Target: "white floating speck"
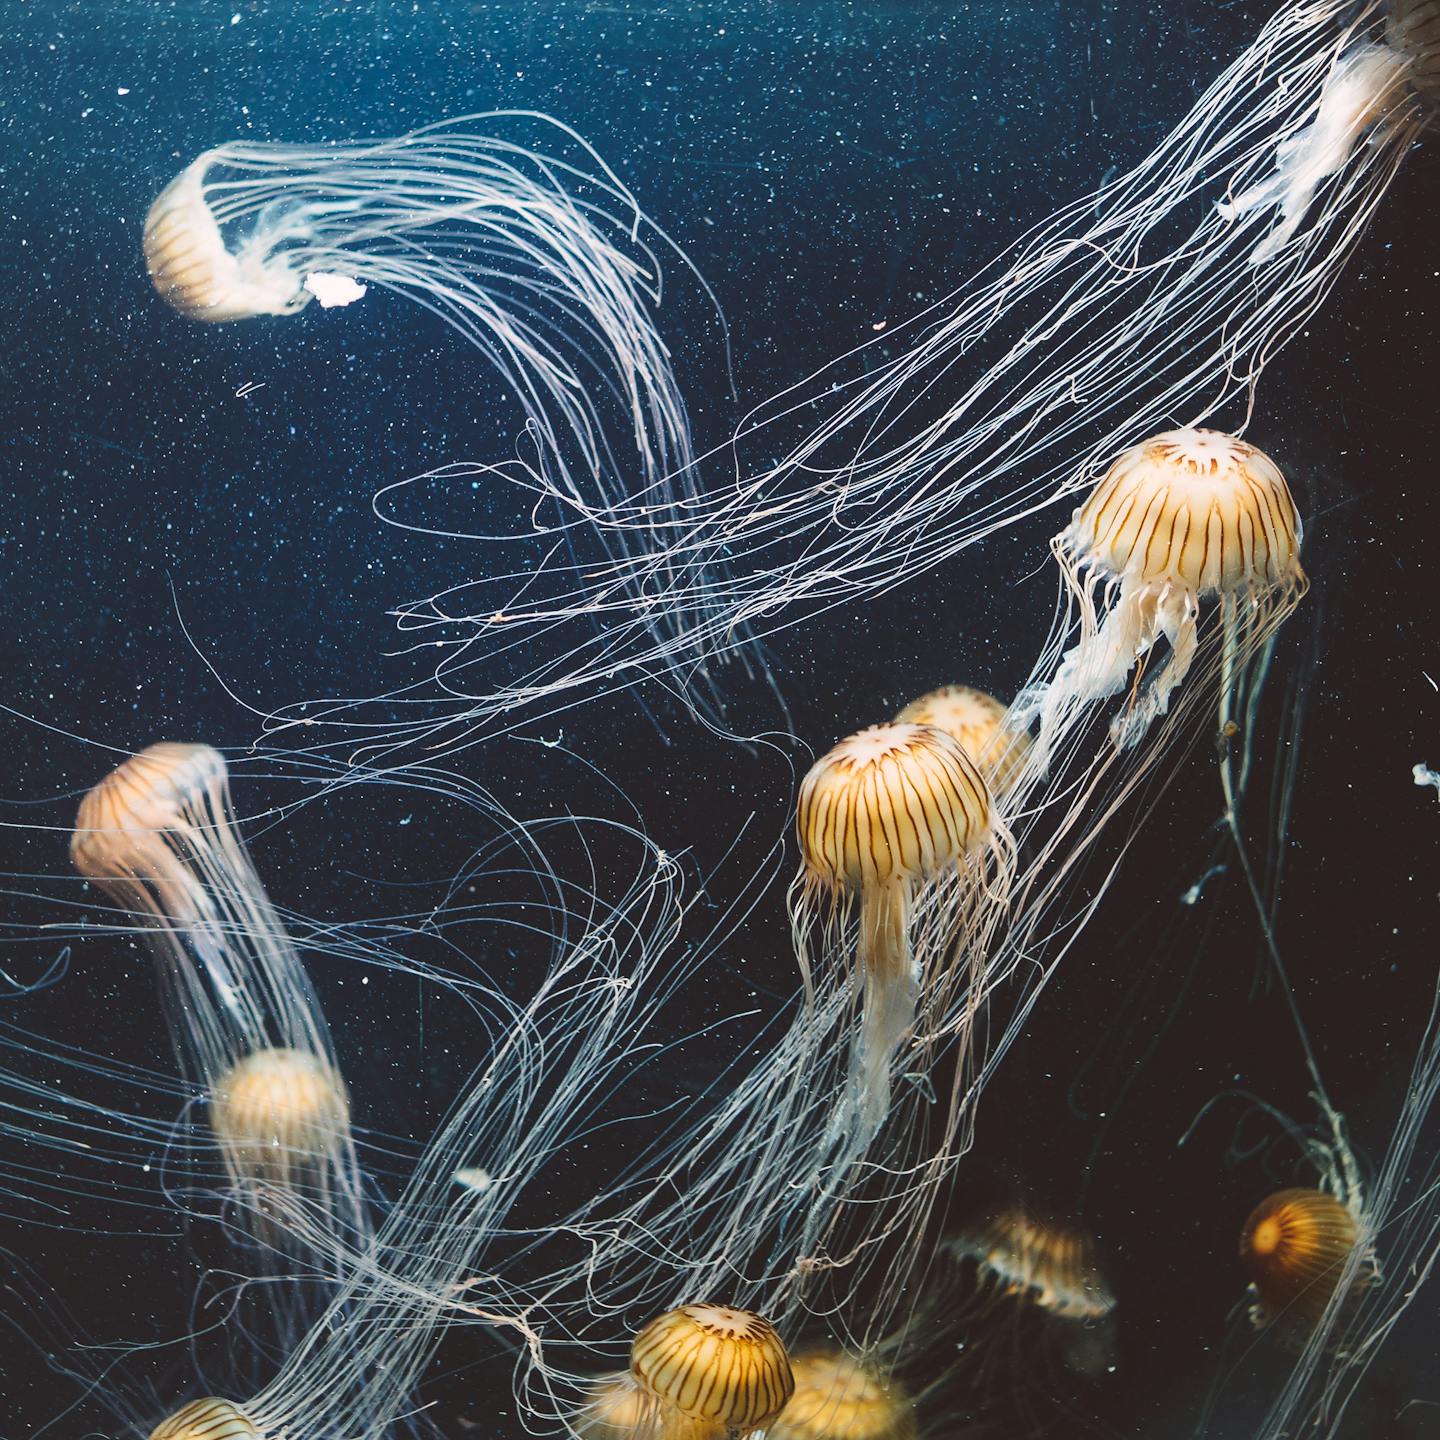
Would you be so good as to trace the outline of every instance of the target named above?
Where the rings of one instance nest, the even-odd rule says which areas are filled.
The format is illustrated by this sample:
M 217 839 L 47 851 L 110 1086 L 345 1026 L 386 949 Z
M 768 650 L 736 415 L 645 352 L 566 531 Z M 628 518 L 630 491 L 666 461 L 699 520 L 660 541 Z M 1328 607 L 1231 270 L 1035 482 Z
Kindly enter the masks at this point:
M 1412 774 L 1416 785 L 1422 787 L 1429 786 L 1435 788 L 1437 792 L 1437 801 L 1440 801 L 1440 773 L 1422 763 L 1418 763 L 1413 766 Z
M 352 277 L 332 272 L 313 271 L 304 279 L 304 288 L 316 297 L 323 309 L 348 306 L 364 296 L 368 287 L 355 281 Z

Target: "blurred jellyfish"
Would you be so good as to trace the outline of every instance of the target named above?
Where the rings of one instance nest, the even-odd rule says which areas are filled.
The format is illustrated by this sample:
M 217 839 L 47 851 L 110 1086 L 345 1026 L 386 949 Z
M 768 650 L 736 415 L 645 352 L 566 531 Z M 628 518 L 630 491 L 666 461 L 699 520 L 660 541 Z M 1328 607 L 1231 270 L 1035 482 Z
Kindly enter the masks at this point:
M 1077 1227 L 1042 1218 L 1026 1207 L 1010 1206 L 977 1218 L 950 1242 L 950 1253 L 973 1264 L 980 1292 L 1016 1299 L 1060 1318 L 1095 1321 L 1105 1318 L 1114 1308 L 1116 1302 L 1101 1271 L 1093 1237 Z
M 369 1225 L 350 1128 L 348 1095 L 334 1060 L 328 1029 L 305 969 L 244 850 L 231 806 L 227 767 L 220 753 L 206 745 L 162 743 L 136 754 L 99 782 L 82 800 L 71 842 L 73 864 L 138 921 L 155 960 L 162 1002 L 183 1071 L 206 1090 L 211 1125 L 234 1194 L 269 1249 L 289 1252 L 298 1229 L 309 1237 L 300 1252 L 311 1256 L 316 1246 L 332 1266 L 342 1251 L 364 1244 Z
M 924 695 L 906 705 L 895 717 L 895 722 L 931 725 L 943 730 L 958 742 L 985 778 L 993 795 L 998 796 L 1008 789 L 1022 765 L 1031 745 L 1028 733 L 1007 723 L 1007 707 L 993 696 L 969 686 L 947 685 Z
M 1041 709 L 1041 751 L 1049 750 L 1064 716 L 1075 709 L 1122 691 L 1136 667 L 1149 668 L 1151 655 L 1162 638 L 1170 650 L 1164 664 L 1139 686 L 1111 729 L 1121 744 L 1135 745 L 1155 718 L 1164 714 L 1195 661 L 1199 647 L 1201 601 L 1214 598 L 1219 607 L 1222 723 L 1227 718 L 1238 674 L 1303 595 L 1308 583 L 1299 563 L 1300 520 L 1284 478 L 1269 457 L 1244 441 L 1209 430 L 1180 430 L 1157 436 L 1119 455 L 1053 546 L 1080 615 L 1080 641 L 1067 655 L 1046 690 Z
M 1078 1382 L 1085 1387 L 1114 1366 L 1116 1299 L 1102 1268 L 1094 1238 L 1080 1226 L 1045 1216 L 1026 1205 L 1011 1203 L 980 1212 L 940 1244 L 936 1264 L 923 1278 L 920 1301 L 903 1326 L 885 1341 L 882 1349 L 911 1384 L 925 1415 L 948 1418 L 948 1428 L 964 1430 L 970 1422 L 996 1426 L 1002 1432 L 1049 1433 L 1039 1419 L 1049 1411 L 1069 1406 L 1066 1392 Z
M 1250 1316 L 1257 1328 L 1267 1329 L 1292 1348 L 1302 1349 L 1332 1306 L 1348 1304 L 1374 1277 L 1374 1257 L 1363 1252 L 1359 1272 L 1347 1264 L 1358 1251 L 1364 1252 L 1358 1218 L 1339 1198 L 1319 1190 L 1295 1188 L 1275 1192 L 1258 1205 L 1244 1224 L 1238 1249 L 1255 1297 Z
M 656 1401 L 655 1433 L 665 1440 L 718 1440 L 766 1429 L 790 1400 L 795 1384 L 785 1346 L 769 1321 L 751 1312 L 717 1304 L 689 1304 L 655 1318 L 636 1335 L 631 1349 L 631 1371 L 643 1390 Z
M 586 1385 L 584 1402 L 574 1421 L 574 1429 L 582 1440 L 643 1440 L 658 1433 L 657 1411 L 659 1403 L 631 1372 L 626 1371 L 600 1377 Z
M 801 786 L 796 817 L 803 866 L 791 893 L 796 948 L 810 988 L 809 946 L 814 932 L 827 950 L 845 933 L 857 898 L 859 914 L 853 945 L 863 996 L 863 1021 L 852 1047 L 851 1083 L 844 1121 L 862 1142 L 877 1132 L 889 1107 L 891 1065 L 898 1047 L 914 1023 L 922 988 L 929 982 L 933 1014 L 940 1016 L 958 978 L 962 984 L 980 953 L 971 947 L 973 925 L 987 912 L 991 880 L 1003 892 L 1011 859 L 984 778 L 957 741 L 934 725 L 876 725 L 840 742 L 811 768 Z M 916 934 L 925 940 L 917 954 Z
M 683 665 L 685 656 L 738 645 L 933 573 L 965 548 L 1083 488 L 1105 459 L 1168 424 L 1226 423 L 1250 412 L 1263 369 L 1324 302 L 1416 139 L 1439 110 L 1434 5 L 1424 0 L 1289 0 L 1143 161 L 1035 227 L 943 300 L 761 406 L 715 458 L 718 479 L 695 500 L 658 508 L 648 491 L 594 520 L 607 533 L 650 536 L 650 553 L 623 573 L 587 574 L 548 536 L 536 566 L 498 583 L 494 603 L 513 627 L 589 626 L 599 610 L 611 641 L 600 655 L 576 646 L 567 661 L 566 686 L 614 685 Z M 650 621 L 657 607 L 679 616 L 674 633 L 657 651 Z M 499 693 L 474 697 L 477 717 L 515 700 Z M 704 561 L 724 556 L 724 576 L 706 574 Z
M 770 1440 L 915 1440 L 917 1429 L 914 1409 L 902 1388 L 868 1363 L 841 1350 L 827 1349 L 801 1352 L 793 1359 L 794 1394 L 776 1419 L 767 1428 Z

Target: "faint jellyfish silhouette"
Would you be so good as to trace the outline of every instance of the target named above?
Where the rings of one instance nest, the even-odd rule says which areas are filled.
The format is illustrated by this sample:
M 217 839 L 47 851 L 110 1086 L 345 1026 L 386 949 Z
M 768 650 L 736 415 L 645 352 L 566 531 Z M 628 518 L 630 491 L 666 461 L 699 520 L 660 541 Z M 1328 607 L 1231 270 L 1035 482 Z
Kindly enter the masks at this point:
M 795 1390 L 789 1402 L 766 1431 L 771 1440 L 913 1440 L 917 1432 L 914 1408 L 902 1388 L 871 1365 L 839 1349 L 810 1350 L 797 1355 L 792 1362 Z

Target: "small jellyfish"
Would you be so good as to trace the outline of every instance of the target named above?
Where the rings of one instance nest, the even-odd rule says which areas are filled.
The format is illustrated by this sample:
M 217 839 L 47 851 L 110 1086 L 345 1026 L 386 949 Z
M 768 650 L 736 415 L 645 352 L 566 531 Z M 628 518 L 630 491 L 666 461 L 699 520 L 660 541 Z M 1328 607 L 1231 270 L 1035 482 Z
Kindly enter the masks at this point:
M 913 911 L 920 891 L 979 869 L 982 853 L 995 846 L 996 822 L 990 791 L 975 764 L 951 735 L 929 724 L 873 726 L 842 741 L 815 763 L 801 784 L 796 818 L 803 865 L 791 896 L 797 951 L 810 986 L 807 940 L 818 905 L 824 905 L 843 926 L 858 896 L 859 917 L 856 953 L 864 989 L 862 1028 L 852 1050 L 850 1107 L 857 1137 L 863 1142 L 877 1133 L 889 1107 L 891 1058 L 914 1020 L 924 978 L 912 944 Z M 937 926 L 947 957 L 964 947 L 964 927 L 957 912 L 954 928 Z
M 329 1030 L 304 966 L 248 857 L 231 806 L 227 766 L 220 753 L 207 745 L 160 743 L 133 756 L 100 781 L 81 801 L 70 848 L 74 865 L 135 919 L 152 953 L 161 997 L 181 1069 L 206 1090 L 211 1126 L 232 1192 L 246 1209 L 255 1237 L 273 1257 L 286 1256 L 308 1276 L 321 1258 L 331 1270 L 369 1233 L 370 1222 L 351 1133 L 348 1098 L 334 1059 Z M 305 1309 L 305 1286 L 289 1285 L 271 1311 Z M 309 1239 L 301 1245 L 292 1233 L 296 1219 Z
M 993 794 L 998 796 L 1008 790 L 1031 747 L 1030 737 L 1024 730 L 1006 725 L 1007 707 L 997 699 L 983 691 L 964 685 L 946 685 L 907 704 L 895 717 L 895 722 L 933 725 L 951 735 L 963 748 L 985 777 Z
M 1200 641 L 1201 601 L 1218 599 L 1222 625 L 1221 702 L 1225 707 L 1241 670 L 1277 624 L 1289 614 L 1308 585 L 1299 561 L 1301 522 L 1283 475 L 1267 455 L 1235 437 L 1215 431 L 1187 429 L 1164 433 L 1127 450 L 1116 459 L 1052 547 L 1080 614 L 1080 642 L 1067 653 L 1040 701 L 1042 751 L 1048 755 L 1070 710 L 1132 688 L 1132 697 L 1112 728 L 1118 743 L 1136 744 L 1153 720 L 1167 713 L 1173 695 L 1195 663 Z M 1163 637 L 1170 647 L 1167 661 L 1142 685 L 1129 679 Z
M 1256 1297 L 1250 1316 L 1257 1328 L 1270 1328 L 1285 1344 L 1301 1349 L 1315 1330 L 1343 1286 L 1346 1293 L 1340 1304 L 1345 1304 L 1374 1280 L 1374 1263 L 1367 1253 L 1360 1254 L 1358 1268 L 1349 1263 L 1361 1245 L 1361 1228 L 1353 1212 L 1335 1196 L 1314 1189 L 1292 1188 L 1274 1193 L 1259 1204 L 1245 1222 L 1238 1250 Z
M 785 1346 L 769 1321 L 752 1312 L 717 1304 L 689 1304 L 663 1314 L 645 1326 L 633 1339 L 630 1372 L 658 1405 L 657 1434 L 664 1440 L 717 1440 L 766 1428 L 781 1412 L 794 1391 L 794 1379 Z
M 793 1360 L 794 1395 L 767 1431 L 770 1440 L 915 1440 L 916 1424 L 914 1408 L 901 1387 L 861 1360 L 842 1351 L 829 1349 L 800 1354 Z
M 229 1401 L 213 1397 L 206 1397 L 188 1403 L 153 1429 L 148 1440 L 266 1440 L 263 1434 L 241 1408 Z
M 311 1052 L 282 1048 L 266 1048 L 244 1057 L 216 1082 L 210 1103 L 211 1126 L 236 1171 L 254 1181 L 283 1188 L 312 1188 L 308 1179 L 312 1166 L 335 1164 L 349 1134 L 349 1103 L 344 1085 L 334 1068 Z
M 1084 1230 L 1040 1216 L 1021 1206 L 1007 1206 L 968 1225 L 948 1246 L 954 1255 L 973 1261 L 981 1288 L 1018 1298 L 1060 1318 L 1091 1321 L 1103 1319 L 1114 1309 L 1115 1299 L 1101 1271 L 1093 1238 Z

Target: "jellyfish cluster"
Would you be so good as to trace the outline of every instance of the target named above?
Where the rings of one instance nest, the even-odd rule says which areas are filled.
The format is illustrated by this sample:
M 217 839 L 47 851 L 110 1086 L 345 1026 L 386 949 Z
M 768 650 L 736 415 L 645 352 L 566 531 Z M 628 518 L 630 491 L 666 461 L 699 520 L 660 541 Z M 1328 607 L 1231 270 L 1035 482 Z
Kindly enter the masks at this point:
M 37 1346 L 119 1434 L 152 1440 L 359 1440 L 463 1433 L 428 1397 L 438 1369 L 464 1355 L 493 1431 L 607 1440 L 876 1440 L 1107 1433 L 1088 1411 L 1126 1352 L 1125 1236 L 1101 1233 L 1082 1196 L 1035 1196 L 1023 1166 L 980 1167 L 1006 1116 L 994 1096 L 1053 996 L 1074 981 L 1132 851 L 1169 845 L 1178 822 L 1235 871 L 1314 1113 L 1303 1125 L 1255 1099 L 1272 1141 L 1251 1173 L 1254 1210 L 1212 1255 L 1233 1277 L 1232 1314 L 1212 1316 L 1200 1435 L 1231 1388 L 1262 1396 L 1249 1436 L 1335 1435 L 1407 1311 L 1436 1314 L 1430 1273 L 1440 1256 L 1440 1008 L 1423 1017 L 1400 1113 L 1374 1154 L 1358 1146 L 1309 1037 L 1252 808 L 1257 773 L 1279 764 L 1268 690 L 1311 582 L 1302 566 L 1304 465 L 1266 404 L 1265 367 L 1325 301 L 1404 160 L 1440 112 L 1440 5 L 1433 0 L 1289 0 L 1144 160 L 1009 245 L 968 284 L 894 335 L 881 363 L 842 361 L 752 414 L 713 452 L 696 445 L 666 329 L 660 262 L 689 264 L 592 146 L 559 120 L 497 110 L 386 139 L 305 145 L 236 141 L 205 151 L 160 189 L 143 224 L 143 263 L 173 325 L 324 324 L 324 309 L 359 302 L 458 339 L 460 380 L 515 407 L 515 452 L 383 487 L 375 511 L 414 538 L 428 533 L 415 497 L 478 483 L 523 520 L 445 535 L 482 560 L 398 612 L 406 631 L 434 629 L 444 658 L 399 691 L 281 707 L 230 748 L 148 735 L 87 771 L 52 875 L 26 881 L 53 913 L 33 934 L 78 956 L 112 941 L 148 958 L 122 981 L 128 1004 L 161 1014 L 170 1049 L 143 1068 L 86 1054 L 24 1027 L 24 1001 L 81 978 L 46 972 L 0 1018 L 0 1128 L 45 1156 L 115 1225 L 168 1226 L 201 1259 L 193 1329 L 115 1357 L 70 1326 L 40 1275 L 23 1290 Z M 855 693 L 853 715 L 796 735 L 785 702 L 801 688 L 762 643 L 803 621 L 943 573 L 947 606 L 963 607 L 966 551 L 1038 514 L 1052 524 L 1015 588 L 1050 625 L 1027 670 L 1000 682 L 982 656 L 937 649 L 942 672 L 910 675 L 908 704 Z M 611 737 L 637 755 L 701 731 L 731 748 L 757 818 L 783 811 L 756 863 L 701 868 L 651 834 L 646 796 L 607 782 L 610 813 L 530 812 L 484 759 L 518 725 L 635 712 Z M 454 875 L 395 884 L 394 912 L 344 926 L 272 902 L 251 849 L 269 831 L 358 797 L 403 804 L 470 847 Z M 464 1054 L 431 1053 L 439 1105 L 385 1095 L 386 1063 L 350 1033 L 364 991 L 380 1013 L 454 1014 Z M 1219 1230 L 1200 1195 L 1188 1211 L 1131 1220 L 1194 1247 Z M 1203 772 L 1210 813 L 1167 822 L 1166 797 L 1185 770 Z M 735 691 L 779 703 L 773 726 L 743 734 Z M 716 814 L 709 775 L 692 769 L 684 804 L 700 827 Z M 50 1204 L 42 1167 L 15 1179 L 16 1196 Z M 312 862 L 368 884 L 339 845 Z M 767 796 L 776 753 L 794 784 Z

